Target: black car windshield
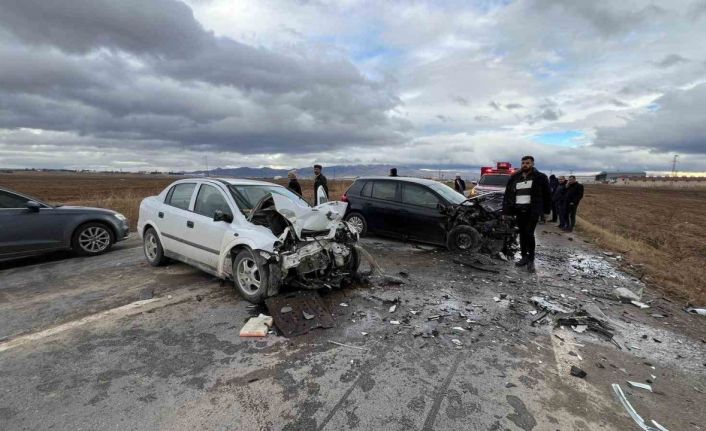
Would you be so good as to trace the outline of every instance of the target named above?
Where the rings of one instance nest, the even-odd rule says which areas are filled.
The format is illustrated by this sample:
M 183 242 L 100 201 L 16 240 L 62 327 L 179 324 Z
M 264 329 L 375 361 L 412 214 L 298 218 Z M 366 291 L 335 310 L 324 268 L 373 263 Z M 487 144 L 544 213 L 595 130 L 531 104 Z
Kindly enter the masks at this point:
M 251 211 L 263 197 L 271 193 L 280 195 L 286 197 L 300 206 L 309 207 L 308 203 L 298 195 L 283 187 L 274 185 L 228 185 L 229 189 L 239 208 L 244 215 L 248 216 Z
M 509 181 L 510 177 L 509 175 L 485 175 L 481 177 L 477 185 L 486 186 L 490 186 L 505 187 Z
M 443 197 L 447 201 L 452 204 L 460 204 L 467 200 L 465 196 L 457 192 L 448 186 L 444 184 L 435 182 L 428 184 L 429 187 Z

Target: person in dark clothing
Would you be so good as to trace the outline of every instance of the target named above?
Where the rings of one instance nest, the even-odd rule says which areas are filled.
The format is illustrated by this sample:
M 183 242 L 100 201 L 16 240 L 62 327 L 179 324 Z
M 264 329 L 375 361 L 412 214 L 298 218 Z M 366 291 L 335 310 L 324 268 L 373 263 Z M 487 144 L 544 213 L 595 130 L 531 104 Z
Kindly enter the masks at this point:
M 314 166 L 314 199 L 315 205 L 317 202 L 317 193 L 319 186 L 322 186 L 328 199 L 329 192 L 327 183 L 327 179 L 322 173 L 322 167 L 319 163 Z
M 577 182 L 575 176 L 571 175 L 569 178 L 566 190 L 565 202 L 566 214 L 568 224 L 565 229 L 567 232 L 571 232 L 574 228 L 576 223 L 576 216 L 578 205 L 584 194 L 584 189 L 583 185 Z
M 464 193 L 466 189 L 466 184 L 464 180 L 462 179 L 460 174 L 456 174 L 455 180 L 454 183 L 454 189 L 458 192 L 462 194 L 464 194 Z
M 289 183 L 287 188 L 300 196 L 302 196 L 302 190 L 297 178 L 296 174 L 297 173 L 293 170 L 288 173 Z
M 525 155 L 522 159 L 520 171 L 512 175 L 506 187 L 503 202 L 503 215 L 514 215 L 519 229 L 521 254 L 521 259 L 515 264 L 519 266 L 527 266 L 528 272 L 534 272 L 535 244 L 534 231 L 541 215 L 548 214 L 551 209 L 551 195 L 547 176 L 534 168 L 534 157 Z
M 397 169 L 398 168 L 391 168 L 389 174 L 390 177 L 396 177 L 398 176 Z
M 558 180 L 558 184 L 552 196 L 554 216 L 558 215 L 559 221 L 558 227 L 563 229 L 566 226 L 568 226 L 568 222 L 566 218 L 565 206 L 566 186 L 566 179 L 564 176 L 560 176 Z M 554 217 L 552 221 L 557 221 Z
M 559 184 L 557 177 L 553 174 L 549 176 L 549 182 L 550 192 L 553 198 L 554 193 Z M 555 207 L 554 203 L 552 201 L 552 222 L 556 222 L 557 220 L 558 215 L 557 210 Z

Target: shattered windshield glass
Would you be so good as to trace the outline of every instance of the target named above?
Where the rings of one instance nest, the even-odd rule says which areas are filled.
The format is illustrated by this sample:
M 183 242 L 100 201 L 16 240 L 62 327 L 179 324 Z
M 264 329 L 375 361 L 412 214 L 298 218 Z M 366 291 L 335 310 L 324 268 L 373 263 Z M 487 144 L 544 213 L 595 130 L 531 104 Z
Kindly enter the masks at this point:
M 466 200 L 466 197 L 444 184 L 440 183 L 433 183 L 428 185 L 429 187 L 443 197 L 444 199 L 453 204 L 460 204 Z
M 283 187 L 275 185 L 229 185 L 229 189 L 239 208 L 244 215 L 248 216 L 252 210 L 262 198 L 271 193 L 283 196 L 287 198 L 296 204 L 303 207 L 309 207 L 308 203 L 298 195 Z

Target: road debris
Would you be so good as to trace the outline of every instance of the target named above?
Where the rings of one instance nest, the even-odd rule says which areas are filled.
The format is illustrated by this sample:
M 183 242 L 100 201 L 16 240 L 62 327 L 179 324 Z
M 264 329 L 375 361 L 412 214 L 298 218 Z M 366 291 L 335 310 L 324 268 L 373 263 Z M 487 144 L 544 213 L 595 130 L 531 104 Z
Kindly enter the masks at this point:
M 632 381 L 627 381 L 628 384 L 633 387 L 647 390 L 651 392 L 652 392 L 652 388 L 650 385 Z
M 611 385 L 618 399 L 630 416 L 641 429 L 645 431 L 669 431 L 657 423 L 656 421 L 652 420 L 652 423 L 656 426 L 654 427 L 647 424 L 644 420 L 635 410 L 632 406 L 627 399 L 620 386 L 615 383 Z
M 333 318 L 316 291 L 295 291 L 265 299 L 265 304 L 273 318 L 275 325 L 282 333 L 286 337 L 302 335 L 315 328 L 330 328 L 334 326 Z
M 498 274 L 501 272 L 496 269 L 485 266 L 480 265 L 474 262 L 464 258 L 457 257 L 453 259 L 454 264 L 455 263 L 475 269 L 480 271 Z
M 557 315 L 556 320 L 556 326 L 566 326 L 573 327 L 586 326 L 588 330 L 596 332 L 606 337 L 607 339 L 612 340 L 614 335 L 612 326 L 605 321 L 597 319 L 591 315 L 585 310 L 580 310 L 573 313 L 568 313 Z
M 395 304 L 393 305 L 389 308 L 389 312 L 392 313 L 396 312 L 397 304 Z
M 699 315 L 706 316 L 706 308 L 701 308 L 689 307 L 685 309 L 686 312 Z
M 340 303 L 339 306 L 343 307 L 347 307 L 349 306 L 348 304 L 343 302 L 344 303 Z
M 642 287 L 639 292 L 640 293 L 635 293 L 628 289 L 624 287 L 621 287 L 614 289 L 612 293 L 614 297 L 615 297 L 622 302 L 629 303 L 633 301 L 640 301 L 642 294 Z
M 400 321 L 394 320 L 390 320 L 389 323 L 393 325 L 400 325 Z
M 583 370 L 580 368 L 575 366 L 571 366 L 570 373 L 573 376 L 581 378 L 585 378 L 587 375 L 587 373 Z
M 630 301 L 630 303 L 642 309 L 650 308 L 650 306 L 642 302 L 638 301 Z
M 145 300 L 152 299 L 153 297 L 153 289 L 149 288 L 145 288 L 147 289 L 141 289 L 139 293 L 139 300 Z
M 356 346 L 342 343 L 330 340 L 327 341 L 330 343 L 338 346 L 350 348 L 366 351 L 370 349 L 364 347 Z
M 240 337 L 264 337 L 267 335 L 269 327 L 271 327 L 273 323 L 273 317 L 262 314 L 260 314 L 256 317 L 253 317 L 249 319 L 243 327 L 240 332 Z
M 452 339 L 451 341 L 456 347 L 456 348 L 460 349 L 463 345 L 461 341 L 457 339 Z
M 588 327 L 588 325 L 575 325 L 577 326 L 572 326 L 572 330 L 573 330 L 578 333 L 582 333 L 586 331 Z
M 555 304 L 541 297 L 537 296 L 533 296 L 530 301 L 539 307 L 553 313 L 569 313 L 572 311 L 558 304 Z

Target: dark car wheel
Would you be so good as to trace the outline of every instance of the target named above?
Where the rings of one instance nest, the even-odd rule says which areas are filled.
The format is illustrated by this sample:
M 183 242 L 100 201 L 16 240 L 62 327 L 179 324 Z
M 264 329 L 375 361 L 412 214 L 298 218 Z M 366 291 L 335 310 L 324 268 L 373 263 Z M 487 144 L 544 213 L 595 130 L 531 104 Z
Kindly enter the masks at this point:
M 367 223 L 364 216 L 360 213 L 356 212 L 352 212 L 346 217 L 346 221 L 355 228 L 358 232 L 360 236 L 364 236 L 367 232 Z
M 74 233 L 72 239 L 72 248 L 77 254 L 86 256 L 99 255 L 109 250 L 115 241 L 114 235 L 111 229 L 105 224 L 96 222 L 92 222 L 79 226 Z
M 262 265 L 255 257 L 252 251 L 248 249 L 243 249 L 238 253 L 233 261 L 233 265 L 232 269 L 234 285 L 243 298 L 252 303 L 258 304 L 264 302 L 266 297 L 269 285 L 269 269 L 266 265 Z
M 472 227 L 464 225 L 457 226 L 450 231 L 447 238 L 447 248 L 454 252 L 477 252 L 481 245 L 481 236 L 479 232 Z
M 146 258 L 151 266 L 162 266 L 168 262 L 168 258 L 164 256 L 164 250 L 157 233 L 153 228 L 148 228 L 145 232 L 143 238 L 143 250 Z

